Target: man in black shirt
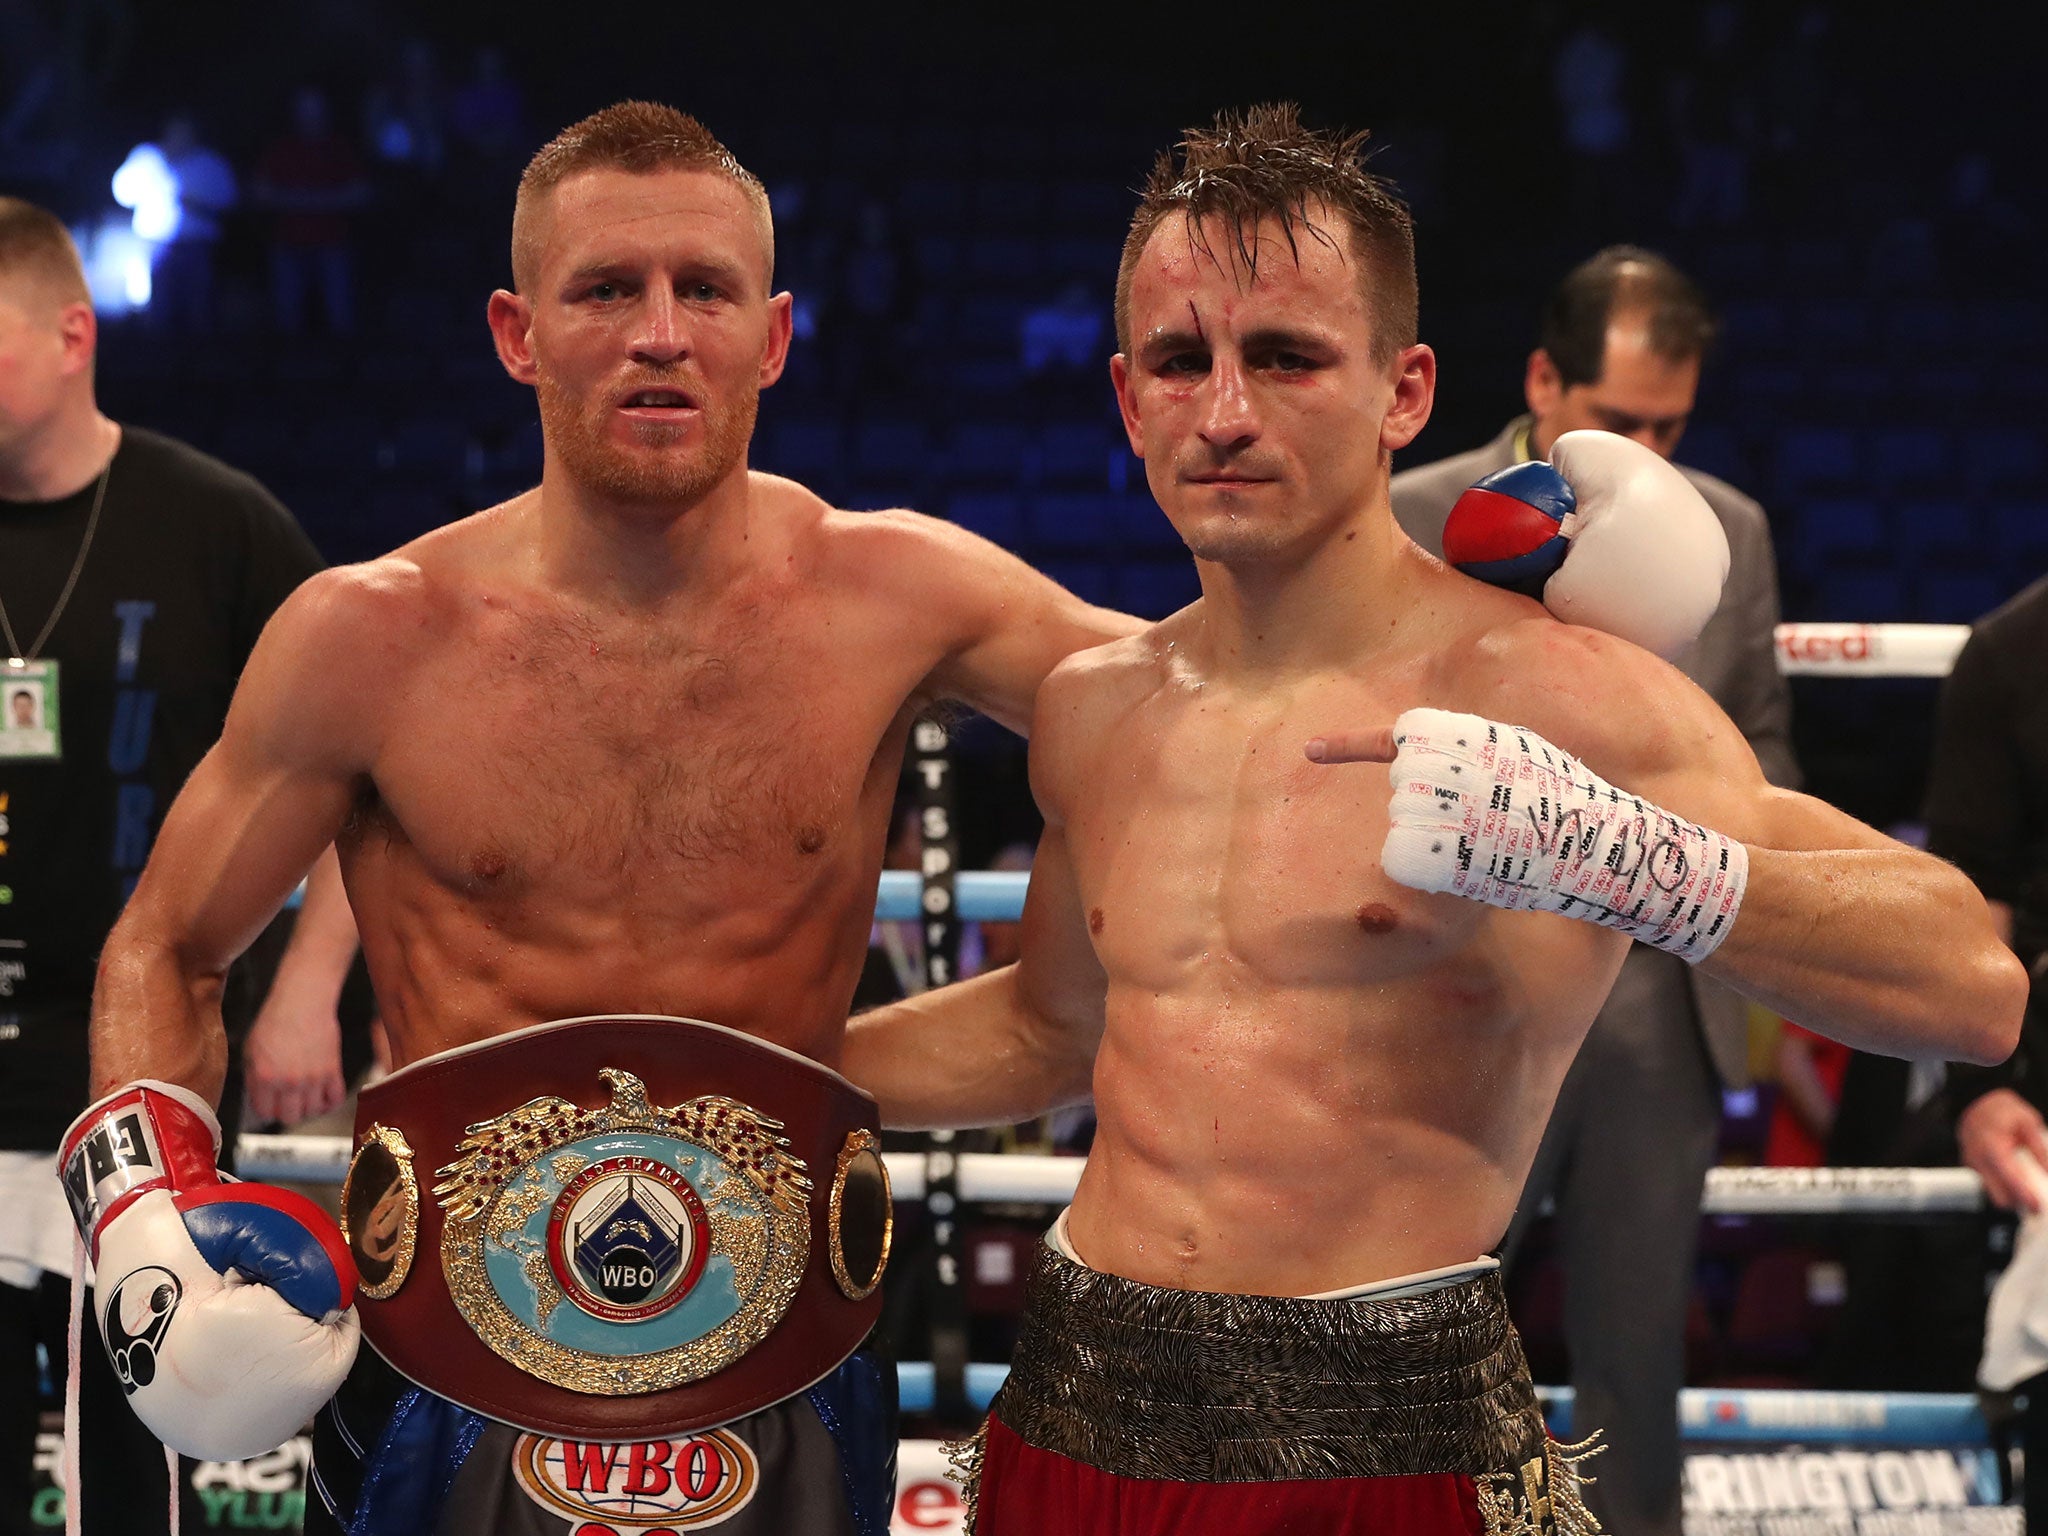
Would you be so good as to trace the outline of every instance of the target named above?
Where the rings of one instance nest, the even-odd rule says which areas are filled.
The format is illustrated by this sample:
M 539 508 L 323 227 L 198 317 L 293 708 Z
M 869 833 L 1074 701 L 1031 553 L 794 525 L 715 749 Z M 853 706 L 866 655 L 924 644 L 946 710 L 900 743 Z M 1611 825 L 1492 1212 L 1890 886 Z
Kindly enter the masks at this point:
M 2043 686 L 2042 659 L 2048 656 L 2048 578 L 2043 578 L 1977 623 L 1942 691 L 1939 734 L 1927 808 L 1930 847 L 1971 875 L 1994 908 L 2020 958 L 2031 967 L 2048 949 L 2048 687 Z
M 1994 1068 L 1951 1066 L 1945 1092 L 1956 1110 L 1961 1158 L 1983 1178 L 1990 1199 L 2002 1207 L 2032 1212 L 2035 1206 L 2018 1164 L 2027 1153 L 2048 1166 L 2048 972 L 2048 685 L 2043 681 L 2042 658 L 2048 655 L 2048 577 L 1978 622 L 1944 685 L 1926 810 L 1930 850 L 1951 860 L 1975 881 L 2035 982 L 2018 1049 L 2006 1063 Z M 2030 1403 L 2022 1425 L 2027 1468 L 2026 1516 L 2029 1529 L 2048 1529 L 2048 1397 L 2048 1381 L 2038 1377 L 2020 1387 Z
M 2009 1209 L 2027 1204 L 2012 1161 L 2024 1146 L 2048 1164 L 2048 1131 L 2039 1106 L 2048 1101 L 2048 1015 L 2048 802 L 2048 687 L 2042 683 L 2041 660 L 2048 655 L 2048 578 L 2044 578 L 1977 623 L 1942 690 L 1938 735 L 1926 809 L 1930 850 L 1953 861 L 1982 889 L 2014 950 L 2035 976 L 2035 998 L 2019 1049 L 2009 1061 L 1996 1068 L 1951 1068 L 1950 1099 L 1961 1111 L 1958 1127 L 1963 1157 L 1983 1177 L 1992 1199 Z
M 219 735 L 238 673 L 270 613 L 321 561 L 287 511 L 254 480 L 176 441 L 107 419 L 93 396 L 96 323 L 78 258 L 60 221 L 35 205 L 0 196 L 0 687 L 11 699 L 0 741 L 0 1531 L 29 1530 L 31 1469 L 38 1420 L 36 1344 L 41 1339 L 55 1371 L 64 1368 L 63 1311 L 71 1264 L 71 1221 L 55 1173 L 55 1151 L 69 1121 L 87 1104 L 87 1023 L 99 947 L 137 879 L 169 801 Z M 168 1509 L 161 1450 L 127 1411 L 102 1350 L 83 1350 L 84 1462 L 94 1494 L 84 1502 L 88 1529 L 131 1533 L 165 1529 Z M 308 937 L 349 921 L 342 901 L 308 907 Z

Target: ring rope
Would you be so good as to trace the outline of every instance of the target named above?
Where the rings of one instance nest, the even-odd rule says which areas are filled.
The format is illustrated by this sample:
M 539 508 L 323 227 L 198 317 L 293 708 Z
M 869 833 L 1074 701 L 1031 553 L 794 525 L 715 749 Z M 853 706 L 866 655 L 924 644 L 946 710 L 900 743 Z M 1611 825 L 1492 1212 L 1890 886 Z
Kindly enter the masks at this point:
M 1860 1446 L 1985 1443 L 1989 1432 L 1976 1397 L 1970 1394 L 1734 1388 L 1685 1388 L 1679 1394 L 1680 1431 L 1686 1440 L 1712 1442 L 1843 1444 Z M 933 1410 L 933 1366 L 924 1362 L 900 1362 L 898 1366 L 900 1410 L 910 1415 Z M 967 1392 L 976 1411 L 986 1410 L 1009 1371 L 1007 1364 L 973 1363 L 967 1367 Z M 1554 1435 L 1570 1438 L 1574 1395 L 1572 1388 L 1539 1386 L 1536 1390 Z
M 1940 624 L 1799 622 L 1778 624 L 1774 637 L 1780 672 L 1790 675 L 1850 675 L 1866 677 L 1945 677 L 1970 632 L 1969 626 Z
M 1965 1168 L 1799 1168 L 1721 1167 L 1708 1171 L 1700 1208 L 1707 1215 L 1864 1216 L 1975 1212 L 1983 1207 L 1983 1189 L 1977 1175 Z M 1086 1159 L 1032 1154 L 958 1153 L 959 1197 L 966 1201 L 1058 1205 L 1070 1201 Z M 237 1176 L 271 1182 L 338 1185 L 345 1173 L 351 1142 L 341 1136 L 247 1134 L 237 1141 Z M 884 1154 L 897 1200 L 922 1199 L 926 1178 L 925 1153 Z

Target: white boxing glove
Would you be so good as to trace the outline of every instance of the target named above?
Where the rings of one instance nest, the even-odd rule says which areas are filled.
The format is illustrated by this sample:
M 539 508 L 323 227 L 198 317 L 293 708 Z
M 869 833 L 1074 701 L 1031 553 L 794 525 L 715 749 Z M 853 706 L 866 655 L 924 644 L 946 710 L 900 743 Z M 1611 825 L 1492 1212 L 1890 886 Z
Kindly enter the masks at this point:
M 230 1462 L 266 1452 L 290 1439 L 335 1392 L 353 1363 L 359 1339 L 354 1266 L 336 1225 L 305 1196 L 269 1185 L 231 1181 L 215 1169 L 221 1133 L 212 1111 L 195 1093 L 176 1085 L 146 1080 L 129 1085 L 90 1107 L 67 1131 L 58 1162 L 68 1198 L 95 1265 L 96 1312 L 105 1346 L 137 1416 L 168 1446 L 195 1458 Z
M 1449 516 L 1443 536 L 1445 558 L 1466 574 L 1540 598 L 1559 619 L 1621 637 L 1670 660 L 1694 641 L 1719 604 L 1731 561 L 1726 535 L 1718 517 L 1685 475 L 1651 449 L 1615 433 L 1581 429 L 1556 438 L 1549 462 L 1525 462 L 1488 476 L 1463 494 Z
M 1588 430 L 1564 433 L 1552 444 L 1550 462 L 1571 486 L 1577 507 L 1564 521 L 1572 552 L 1544 587 L 1544 604 L 1563 621 L 1620 635 L 1669 660 L 1694 641 L 1719 604 L 1730 565 L 1730 551 L 1721 522 L 1686 476 L 1653 450 L 1618 434 Z
M 1608 782 L 1531 730 L 1470 715 L 1420 707 L 1402 713 L 1394 723 L 1396 754 L 1390 767 L 1390 828 L 1381 855 L 1388 876 L 1415 889 L 1452 894 L 1504 909 L 1546 911 L 1594 922 L 1696 964 L 1712 953 L 1731 929 L 1746 885 L 1749 858 L 1743 843 L 1688 822 Z

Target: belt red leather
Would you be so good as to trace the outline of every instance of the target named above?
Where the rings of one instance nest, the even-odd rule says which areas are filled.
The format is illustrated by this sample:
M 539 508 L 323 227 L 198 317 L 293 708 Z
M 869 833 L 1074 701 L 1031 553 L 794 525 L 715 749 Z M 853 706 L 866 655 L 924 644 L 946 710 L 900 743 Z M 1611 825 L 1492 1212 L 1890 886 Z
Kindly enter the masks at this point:
M 363 1090 L 356 1115 L 357 1146 L 343 1194 L 344 1227 L 363 1279 L 359 1304 L 364 1336 L 400 1373 L 437 1395 L 538 1434 L 615 1440 L 664 1438 L 724 1423 L 803 1391 L 844 1361 L 874 1326 L 891 1230 L 875 1102 L 830 1068 L 746 1034 L 697 1020 L 604 1016 L 537 1026 L 423 1059 Z

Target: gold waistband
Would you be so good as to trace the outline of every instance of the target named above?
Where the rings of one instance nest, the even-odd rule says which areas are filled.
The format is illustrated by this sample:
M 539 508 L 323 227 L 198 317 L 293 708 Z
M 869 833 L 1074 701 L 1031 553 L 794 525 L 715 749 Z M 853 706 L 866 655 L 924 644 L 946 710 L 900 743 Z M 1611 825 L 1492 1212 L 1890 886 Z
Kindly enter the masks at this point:
M 1012 1370 L 994 1410 L 1026 1442 L 1119 1476 L 1205 1482 L 1458 1473 L 1479 1477 L 1514 1470 L 1540 1454 L 1547 1438 L 1520 1343 L 1510 1321 L 1497 1271 L 1417 1295 L 1330 1301 L 1168 1290 L 1087 1269 L 1041 1245 L 1028 1285 L 1026 1314 Z

